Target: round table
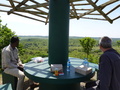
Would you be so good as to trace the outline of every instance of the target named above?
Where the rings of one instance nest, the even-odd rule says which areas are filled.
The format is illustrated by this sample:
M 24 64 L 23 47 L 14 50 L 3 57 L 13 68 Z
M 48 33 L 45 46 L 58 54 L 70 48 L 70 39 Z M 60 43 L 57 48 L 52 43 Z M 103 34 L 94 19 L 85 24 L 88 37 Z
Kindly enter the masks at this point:
M 80 66 L 83 61 L 82 59 L 74 58 L 71 57 L 69 58 L 71 62 L 70 71 L 69 73 L 66 68 L 67 67 L 63 67 L 63 69 L 64 75 L 56 76 L 54 76 L 54 73 L 51 73 L 49 64 L 48 63 L 48 58 L 44 58 L 44 62 L 38 63 L 34 63 L 36 62 L 31 61 L 25 64 L 24 68 L 24 72 L 27 77 L 32 80 L 36 82 L 40 83 L 40 90 L 80 90 L 80 82 L 84 82 L 85 81 L 90 80 L 90 78 L 94 76 L 95 72 L 95 68 L 93 67 L 97 67 L 97 64 L 89 63 L 89 64 L 92 68 L 92 73 L 91 73 L 87 75 L 82 75 L 78 73 L 75 72 L 75 67 Z

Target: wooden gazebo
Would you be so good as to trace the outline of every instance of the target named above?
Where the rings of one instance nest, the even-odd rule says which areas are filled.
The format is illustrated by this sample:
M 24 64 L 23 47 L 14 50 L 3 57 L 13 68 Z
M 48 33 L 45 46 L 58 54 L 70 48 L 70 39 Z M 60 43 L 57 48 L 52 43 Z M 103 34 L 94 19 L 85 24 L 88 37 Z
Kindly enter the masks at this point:
M 69 32 L 69 19 L 77 19 L 77 20 L 81 19 L 85 19 L 100 20 L 107 21 L 111 23 L 119 18 L 120 18 L 120 0 L 6 0 L 0 0 L 0 12 L 4 12 L 8 14 L 8 15 L 13 14 L 27 18 L 42 22 L 46 24 L 49 23 L 49 55 L 48 64 L 61 64 L 65 67 L 66 67 L 68 58 L 68 50 Z M 79 83 L 74 83 L 76 84 L 68 84 L 63 86 L 61 85 L 56 86 L 56 87 L 58 89 L 53 89 L 55 86 L 56 85 L 46 84 L 42 84 L 40 85 L 45 87 L 44 88 L 43 90 L 52 90 L 59 90 L 59 87 L 65 88 L 69 88 L 69 90 L 74 90 L 69 87 L 70 86 L 77 89 L 73 89 L 75 90 L 79 90 L 77 84 Z
M 109 23 L 113 23 L 113 21 L 118 19 L 119 17 L 120 19 L 120 0 L 0 0 L 0 12 L 4 12 L 8 14 L 8 15 L 13 14 L 27 18 L 42 22 L 46 24 L 49 23 L 49 64 L 54 63 L 60 63 L 64 65 L 66 65 L 68 57 L 68 49 L 69 31 L 69 19 L 76 19 L 78 20 L 82 18 L 83 19 L 101 20 L 111 22 Z
M 4 12 L 8 14 L 9 15 L 13 14 L 27 18 L 42 22 L 46 24 L 49 23 L 49 64 L 54 63 L 60 63 L 64 65 L 66 65 L 68 57 L 68 49 L 69 31 L 69 19 L 78 19 L 76 20 L 83 19 L 87 19 L 98 20 L 107 21 L 111 23 L 116 20 L 120 18 L 120 0 L 0 0 L 0 12 Z
M 118 11 L 119 15 L 115 15 L 115 16 L 111 18 L 110 15 L 111 14 L 115 14 L 113 13 L 117 10 L 120 10 L 119 7 L 120 9 L 120 0 L 102 0 L 104 1 L 100 0 L 69 0 L 70 6 L 69 18 L 71 19 L 75 19 L 79 20 L 80 18 L 85 19 L 102 20 L 109 21 L 111 23 L 115 20 L 119 18 L 120 18 L 120 14 Z M 4 12 L 8 14 L 8 15 L 13 14 L 27 18 L 42 22 L 44 22 L 46 25 L 49 21 L 49 1 L 51 0 L 0 0 L 0 12 Z M 107 8 L 107 11 L 104 10 Z M 114 4 L 116 5 L 113 5 Z

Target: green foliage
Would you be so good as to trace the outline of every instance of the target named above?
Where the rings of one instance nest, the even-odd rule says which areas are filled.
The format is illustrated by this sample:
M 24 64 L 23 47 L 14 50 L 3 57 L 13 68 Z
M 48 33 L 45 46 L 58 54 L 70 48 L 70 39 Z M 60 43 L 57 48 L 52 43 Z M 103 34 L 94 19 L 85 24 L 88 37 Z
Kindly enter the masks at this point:
M 21 60 L 25 63 L 31 60 L 31 58 L 36 57 L 48 57 L 48 38 L 44 37 L 38 37 L 40 36 L 35 37 L 23 36 L 19 38 L 21 38 L 20 44 L 21 43 L 23 45 L 23 49 L 25 49 L 25 50 L 24 54 L 20 55 Z M 78 38 L 70 38 L 69 41 L 69 57 L 73 57 L 83 59 L 87 56 L 86 55 L 83 51 L 82 49 L 83 47 L 81 46 Z M 97 63 L 98 65 L 99 59 L 99 58 L 102 53 L 98 46 L 96 45 L 92 48 L 91 52 L 88 57 L 90 62 L 95 63 Z M 119 48 L 115 46 L 113 47 L 119 52 L 120 52 Z M 114 39 L 114 43 L 112 44 L 116 45 L 116 39 Z M 98 40 L 100 39 L 97 38 L 95 39 L 98 44 Z
M 83 38 L 79 40 L 82 47 L 83 47 L 83 51 L 87 54 L 87 58 L 88 58 L 88 54 L 89 56 L 91 49 L 92 51 L 93 46 L 95 46 L 96 40 L 92 38 L 88 37 L 84 37 L 86 38 Z
M 39 37 L 34 38 L 30 38 L 24 37 L 26 38 L 22 37 L 20 43 L 21 44 L 23 45 L 24 53 L 25 54 L 21 54 L 20 57 L 23 63 L 25 63 L 31 60 L 31 58 L 36 57 L 48 57 L 48 39 L 44 38 L 45 39 L 41 38 L 37 38 Z
M 120 40 L 115 41 L 117 42 L 118 48 L 120 45 Z
M 24 55 L 25 51 L 25 49 L 23 49 L 23 45 L 20 43 L 18 47 L 19 53 L 19 55 Z
M 15 33 L 11 31 L 12 30 L 8 28 L 7 25 L 2 25 L 0 22 L 0 50 L 11 42 L 10 41 L 11 38 Z

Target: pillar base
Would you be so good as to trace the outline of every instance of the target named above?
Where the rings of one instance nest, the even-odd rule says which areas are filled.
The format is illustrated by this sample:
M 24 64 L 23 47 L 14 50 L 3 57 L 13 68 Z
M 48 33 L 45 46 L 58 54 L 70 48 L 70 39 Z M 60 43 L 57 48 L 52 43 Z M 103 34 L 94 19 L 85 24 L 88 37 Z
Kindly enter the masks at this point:
M 50 84 L 44 83 L 40 83 L 39 89 L 40 88 L 39 90 L 80 90 L 80 83 L 68 84 Z M 63 80 L 63 82 L 64 82 L 64 81 Z

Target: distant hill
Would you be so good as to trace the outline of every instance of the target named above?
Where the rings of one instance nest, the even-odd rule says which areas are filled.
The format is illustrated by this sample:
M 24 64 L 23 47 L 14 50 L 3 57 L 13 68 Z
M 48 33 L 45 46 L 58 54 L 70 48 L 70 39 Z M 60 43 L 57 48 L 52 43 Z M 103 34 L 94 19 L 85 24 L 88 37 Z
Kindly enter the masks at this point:
M 24 37 L 24 39 L 33 38 L 48 38 L 48 36 L 34 36 L 31 35 L 27 36 L 18 36 L 23 39 Z M 84 38 L 84 37 L 72 36 L 68 37 L 70 38 L 77 39 Z M 93 37 L 94 39 L 99 39 L 99 37 Z M 91 37 L 91 38 L 92 38 L 92 37 Z
M 39 39 L 37 38 L 42 39 L 48 39 L 50 37 L 46 36 L 34 36 L 30 35 L 32 36 L 28 35 L 30 36 L 18 36 L 22 39 L 28 39 L 32 38 Z M 80 39 L 85 37 L 72 36 L 68 37 L 71 39 Z M 120 40 L 120 38 L 112 38 L 113 42 L 114 41 Z M 101 38 L 99 37 L 90 37 L 95 39 L 98 40 Z
M 39 39 L 37 38 L 44 39 L 48 39 L 48 36 L 20 36 L 19 35 L 20 39 L 28 39 L 32 38 Z

